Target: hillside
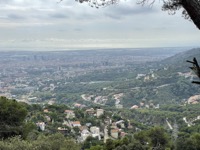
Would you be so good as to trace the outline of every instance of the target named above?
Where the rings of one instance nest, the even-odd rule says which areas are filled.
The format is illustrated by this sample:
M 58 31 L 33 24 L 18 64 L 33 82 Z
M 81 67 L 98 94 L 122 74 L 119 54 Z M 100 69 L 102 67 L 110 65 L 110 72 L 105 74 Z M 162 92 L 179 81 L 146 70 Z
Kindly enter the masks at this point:
M 175 54 L 175 55 L 165 59 L 166 60 L 163 60 L 164 63 L 171 64 L 176 64 L 178 62 L 186 62 L 183 60 L 192 59 L 194 57 L 199 58 L 200 60 L 200 48 L 193 48 L 195 49 L 186 50 L 188 51 L 181 52 L 177 54 Z
M 186 60 L 190 60 L 195 56 L 198 60 L 199 53 L 199 49 L 194 49 L 187 51 L 183 48 L 148 48 L 144 49 L 120 49 L 77 51 L 37 52 L 14 52 L 16 53 L 3 52 L 0 61 L 2 65 L 0 67 L 2 71 L 0 75 L 2 96 L 15 99 L 29 103 L 37 103 L 41 104 L 48 103 L 50 104 L 55 103 L 72 105 L 76 103 L 89 106 L 93 104 L 110 106 L 120 108 L 124 107 L 129 108 L 135 105 L 139 105 L 142 101 L 148 106 L 152 105 L 156 106 L 166 104 L 183 104 L 190 97 L 199 93 L 200 91 L 197 85 L 191 84 L 191 80 L 194 74 L 193 74 L 188 67 L 192 64 L 187 63 Z
M 161 64 L 171 66 L 174 68 L 179 69 L 182 71 L 187 71 L 186 68 L 191 65 L 187 63 L 186 64 L 186 60 L 192 60 L 195 56 L 198 62 L 199 60 L 200 62 L 200 48 L 194 48 L 196 49 L 192 49 L 187 51 L 181 52 L 177 54 L 175 54 L 175 55 L 165 59 L 166 60 L 161 61 Z
M 195 79 L 194 73 L 192 73 L 188 67 L 192 65 L 188 63 L 187 64 L 186 60 L 192 60 L 194 56 L 198 59 L 200 58 L 200 49 L 194 49 L 179 53 L 173 56 L 157 62 L 143 64 L 135 67 L 134 69 L 132 68 L 127 69 L 127 66 L 124 66 L 123 71 L 119 69 L 115 70 L 111 70 L 103 73 L 93 73 L 93 80 L 98 79 L 96 75 L 100 75 L 103 79 L 107 78 L 111 74 L 112 82 L 104 84 L 108 87 L 102 87 L 103 91 L 99 90 L 96 96 L 103 96 L 107 98 L 107 102 L 105 104 L 112 106 L 116 105 L 116 103 L 121 104 L 125 107 L 130 107 L 134 105 L 138 105 L 139 106 L 141 102 L 145 103 L 148 106 L 152 105 L 156 106 L 158 103 L 159 105 L 166 104 L 184 104 L 188 98 L 194 95 L 198 95 L 200 93 L 199 86 L 191 83 L 191 79 Z M 114 98 L 114 95 L 118 93 L 123 93 L 123 96 L 118 99 Z M 90 74 L 86 77 L 91 79 Z M 83 80 L 84 76 L 81 77 Z M 87 92 L 83 94 L 88 94 Z M 100 102 L 101 104 L 105 102 Z
M 197 95 L 200 93 L 199 86 L 191 83 L 192 80 L 198 80 L 194 74 L 189 68 L 190 64 L 185 61 L 188 60 L 192 60 L 194 56 L 195 57 L 199 60 L 200 60 L 200 49 L 192 49 L 187 51 L 179 53 L 173 56 L 160 61 L 161 62 L 154 62 L 150 69 L 149 67 L 149 71 L 144 77 L 140 78 L 138 82 L 140 81 L 140 85 L 135 85 L 141 87 L 136 90 L 132 90 L 130 93 L 129 100 L 125 99 L 124 105 L 128 104 L 127 106 L 131 105 L 131 99 L 134 99 L 137 104 L 142 101 L 153 102 L 157 104 L 181 103 L 184 103 L 189 97 L 193 95 Z

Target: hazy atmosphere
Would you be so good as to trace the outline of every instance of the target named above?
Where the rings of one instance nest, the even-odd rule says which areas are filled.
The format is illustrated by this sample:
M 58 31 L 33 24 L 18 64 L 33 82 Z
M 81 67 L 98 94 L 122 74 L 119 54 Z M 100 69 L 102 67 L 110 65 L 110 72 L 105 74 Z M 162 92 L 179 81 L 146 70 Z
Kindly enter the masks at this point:
M 54 50 L 59 49 L 63 50 L 80 49 L 103 48 L 124 48 L 147 47 L 182 47 L 186 46 L 193 47 L 198 47 L 200 36 L 198 30 L 193 23 L 183 18 L 180 12 L 172 16 L 161 10 L 161 3 L 156 3 L 153 7 L 136 5 L 136 1 L 129 0 L 123 1 L 116 5 L 98 9 L 89 7 L 87 3 L 81 4 L 72 0 L 65 0 L 59 4 L 57 0 L 36 0 L 32 1 L 22 0 L 0 0 L 0 50 Z
M 200 37 L 200 0 L 0 0 L 0 107 L 0 150 L 200 150 L 200 45 L 199 41 Z M 172 11 L 182 8 L 173 15 L 164 12 L 161 8 Z M 152 7 L 148 4 L 140 5 L 136 2 L 155 2 Z M 98 8 L 99 2 L 106 7 Z M 119 3 L 115 5 L 106 6 L 111 3 Z M 191 21 L 181 16 L 190 17 Z M 78 2 L 88 1 L 83 3 Z

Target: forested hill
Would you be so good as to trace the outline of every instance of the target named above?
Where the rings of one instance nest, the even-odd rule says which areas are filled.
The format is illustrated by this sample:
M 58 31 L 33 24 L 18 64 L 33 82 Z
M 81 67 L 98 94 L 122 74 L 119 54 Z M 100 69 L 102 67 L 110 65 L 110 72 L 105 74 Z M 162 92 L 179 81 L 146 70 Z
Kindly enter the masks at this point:
M 138 89 L 131 88 L 129 95 L 127 93 L 122 103 L 126 106 L 133 105 L 133 103 L 138 104 L 144 101 L 148 103 L 152 101 L 157 104 L 182 103 L 182 104 L 186 102 L 188 98 L 194 95 L 199 95 L 200 91 L 199 86 L 191 83 L 192 80 L 199 80 L 191 70 L 189 67 L 193 65 L 185 61 L 189 60 L 193 60 L 194 56 L 200 64 L 200 48 L 195 48 L 197 49 L 193 49 L 179 53 L 173 56 L 157 62 L 154 62 L 153 65 L 145 69 L 150 71 L 145 73 L 145 76 L 138 79 L 131 83 Z
M 194 49 L 193 49 L 179 53 L 175 55 L 165 59 L 166 60 L 162 60 L 161 63 L 163 65 L 167 65 L 180 70 L 181 71 L 188 71 L 188 66 L 192 66 L 190 65 L 192 64 L 186 63 L 186 60 L 192 60 L 195 56 L 198 62 L 200 61 L 200 48 L 196 48 Z
M 187 51 L 181 52 L 177 54 L 175 54 L 175 55 L 165 59 L 163 62 L 166 63 L 176 64 L 178 62 L 186 62 L 183 60 L 192 59 L 194 57 L 199 58 L 200 60 L 200 48 L 193 48 L 195 49 L 191 49 Z

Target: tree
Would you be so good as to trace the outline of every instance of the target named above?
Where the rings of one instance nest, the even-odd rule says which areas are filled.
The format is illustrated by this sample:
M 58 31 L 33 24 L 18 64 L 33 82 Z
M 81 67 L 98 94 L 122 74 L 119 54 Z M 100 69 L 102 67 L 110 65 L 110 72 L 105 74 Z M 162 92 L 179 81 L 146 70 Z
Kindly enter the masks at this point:
M 103 146 L 97 145 L 96 146 L 92 146 L 89 150 L 103 150 Z
M 157 127 L 153 127 L 155 128 L 151 128 L 148 132 L 148 134 L 150 141 L 150 145 L 156 150 L 160 150 L 164 149 L 162 150 L 166 149 L 167 146 L 169 146 L 169 138 L 167 134 L 165 132 L 163 128 Z
M 69 139 L 65 138 L 62 134 L 58 133 L 56 133 L 56 134 L 44 136 L 45 135 L 41 135 L 35 140 L 28 141 L 22 139 L 18 136 L 10 138 L 0 141 L 0 149 L 3 150 L 80 150 L 80 145 L 76 143 L 75 142 L 73 139 Z
M 182 8 L 183 10 L 183 12 L 182 13 L 185 18 L 188 19 L 192 20 L 194 24 L 195 24 L 198 29 L 200 29 L 200 0 L 162 0 L 163 2 L 162 10 L 167 11 L 171 14 L 173 14 L 178 10 Z M 116 4 L 121 0 L 74 0 L 81 3 L 86 2 L 92 7 L 96 7 L 97 8 L 106 6 L 114 4 Z M 153 5 L 156 0 L 138 0 L 138 4 L 139 4 L 143 5 L 147 3 L 148 4 Z
M 0 97 L 0 138 L 6 138 L 10 136 L 17 135 L 21 135 L 23 130 L 24 125 L 24 121 L 27 114 L 27 111 L 24 105 L 20 103 L 15 100 L 10 100 L 5 97 Z
M 90 136 L 88 137 L 87 137 L 83 144 L 82 148 L 85 149 L 90 149 L 93 145 L 93 149 L 99 148 L 98 149 L 102 148 L 103 142 L 98 140 L 98 139 L 99 138 Z M 97 146 L 99 147 L 96 147 Z
M 200 140 L 200 134 L 198 133 L 194 133 L 192 134 L 188 137 L 189 136 L 184 134 L 179 138 L 178 139 L 176 146 L 177 144 L 177 150 L 183 150 L 181 149 L 188 150 L 199 150 L 200 148 L 199 142 Z
M 115 144 L 114 144 L 113 140 L 109 139 L 107 139 L 105 146 L 106 150 L 113 150 L 115 148 Z

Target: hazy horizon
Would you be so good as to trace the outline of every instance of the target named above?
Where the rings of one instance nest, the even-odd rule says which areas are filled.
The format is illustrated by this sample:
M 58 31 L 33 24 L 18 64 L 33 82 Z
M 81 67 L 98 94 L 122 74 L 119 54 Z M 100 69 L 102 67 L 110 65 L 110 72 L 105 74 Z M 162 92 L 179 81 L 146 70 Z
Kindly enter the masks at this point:
M 191 49 L 200 48 L 200 47 L 192 47 L 187 46 L 183 47 L 141 47 L 133 48 L 135 47 L 131 48 L 96 48 L 80 49 L 65 49 L 53 48 L 43 49 L 45 48 L 29 49 L 13 48 L 1 48 L 0 46 L 0 52 L 57 52 L 61 51 L 59 52 L 70 51 L 97 51 L 101 50 L 105 51 L 124 50 L 147 50 L 154 49 L 167 50 L 165 49 L 175 50 L 186 51 Z

